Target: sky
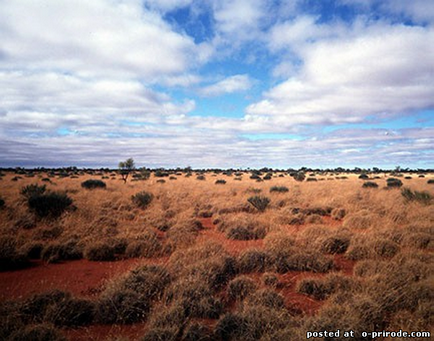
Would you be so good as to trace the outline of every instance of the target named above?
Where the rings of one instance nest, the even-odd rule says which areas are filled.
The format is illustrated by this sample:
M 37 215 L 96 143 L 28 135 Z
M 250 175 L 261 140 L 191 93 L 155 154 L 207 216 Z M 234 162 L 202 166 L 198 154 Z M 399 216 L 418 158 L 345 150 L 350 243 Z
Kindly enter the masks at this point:
M 426 0 L 83 0 L 0 0 L 0 167 L 116 167 L 119 162 L 132 156 L 139 167 L 248 168 L 270 167 L 274 168 L 395 167 L 434 168 L 434 0 Z

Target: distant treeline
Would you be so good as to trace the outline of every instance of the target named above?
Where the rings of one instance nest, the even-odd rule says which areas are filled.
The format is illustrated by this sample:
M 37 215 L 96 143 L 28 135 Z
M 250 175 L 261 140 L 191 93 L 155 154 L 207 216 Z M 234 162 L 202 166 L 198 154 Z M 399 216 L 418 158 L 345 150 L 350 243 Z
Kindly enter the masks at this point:
M 426 169 L 420 168 L 402 168 L 398 166 L 393 169 L 384 169 L 376 167 L 368 168 L 361 168 L 357 167 L 351 168 L 345 168 L 341 167 L 333 168 L 316 168 L 302 167 L 297 169 L 295 168 L 288 168 L 284 169 L 280 168 L 270 168 L 266 167 L 260 168 L 228 168 L 224 169 L 216 168 L 194 168 L 190 167 L 164 168 L 155 168 L 139 167 L 134 170 L 137 171 L 147 171 L 157 173 L 192 173 L 190 172 L 199 173 L 212 172 L 217 174 L 222 173 L 264 173 L 283 172 L 292 173 L 296 172 L 311 173 L 315 173 L 319 174 L 324 173 L 341 173 L 364 174 L 393 173 L 430 173 L 434 172 L 434 169 L 430 168 Z M 107 173 L 120 171 L 118 168 L 80 168 L 73 166 L 68 167 L 54 168 L 39 167 L 35 168 L 12 167 L 8 168 L 0 168 L 0 171 L 11 172 L 18 174 L 35 173 L 64 173 L 68 174 L 75 173 L 88 173 L 92 174 L 97 173 Z

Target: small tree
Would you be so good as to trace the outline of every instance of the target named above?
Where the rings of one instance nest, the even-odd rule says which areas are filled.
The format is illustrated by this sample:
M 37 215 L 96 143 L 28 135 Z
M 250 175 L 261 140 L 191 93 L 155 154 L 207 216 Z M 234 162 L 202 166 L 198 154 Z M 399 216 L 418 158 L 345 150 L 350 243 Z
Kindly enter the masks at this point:
M 127 181 L 127 179 L 129 175 L 135 168 L 135 164 L 133 158 L 129 158 L 124 162 L 120 162 L 119 165 L 120 173 L 125 184 Z

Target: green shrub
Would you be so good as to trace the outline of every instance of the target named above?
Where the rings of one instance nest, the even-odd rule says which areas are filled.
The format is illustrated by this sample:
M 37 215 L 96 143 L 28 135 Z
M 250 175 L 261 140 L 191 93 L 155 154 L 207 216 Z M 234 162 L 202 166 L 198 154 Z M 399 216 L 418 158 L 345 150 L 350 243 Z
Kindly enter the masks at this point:
M 378 188 L 378 184 L 374 182 L 370 181 L 366 181 L 368 182 L 364 182 L 362 186 L 362 188 Z
M 305 174 L 302 172 L 299 172 L 295 173 L 292 175 L 294 179 L 295 180 L 300 182 L 304 181 L 305 177 Z
M 219 180 L 216 180 L 215 184 L 226 184 L 226 180 L 221 179 L 217 179 Z
M 434 179 L 429 179 L 427 182 L 427 184 L 434 184 Z
M 94 179 L 90 179 L 81 183 L 81 187 L 88 189 L 106 188 L 106 183 L 101 180 Z
M 262 212 L 266 209 L 270 202 L 270 199 L 266 197 L 262 196 L 253 196 L 249 198 L 248 199 L 247 201 L 259 211 Z
M 31 210 L 35 212 L 37 216 L 41 218 L 48 217 L 56 218 L 62 215 L 63 212 L 72 205 L 73 201 L 66 193 L 54 192 L 51 192 L 44 194 L 30 197 L 28 200 L 28 205 Z
M 132 200 L 134 204 L 141 208 L 145 208 L 151 203 L 153 199 L 153 195 L 152 194 L 145 191 L 142 191 L 132 196 Z
M 205 176 L 201 175 L 200 175 L 195 178 L 198 180 L 205 180 Z
M 43 195 L 46 191 L 46 185 L 39 186 L 38 184 L 32 184 L 25 186 L 21 189 L 20 194 L 24 196 L 27 200 L 28 199 L 34 196 L 38 196 Z
M 396 178 L 389 178 L 386 180 L 387 184 L 387 188 L 399 188 L 403 185 L 401 180 Z
M 366 174 L 362 174 L 357 178 L 364 180 L 370 179 L 368 178 L 370 177 Z
M 285 186 L 272 186 L 270 189 L 270 193 L 274 192 L 283 193 L 287 192 L 290 190 Z
M 429 192 L 425 191 L 412 191 L 411 189 L 404 187 L 401 191 L 402 196 L 404 197 L 407 202 L 414 201 L 416 201 L 426 205 L 429 205 L 432 200 L 432 196 Z

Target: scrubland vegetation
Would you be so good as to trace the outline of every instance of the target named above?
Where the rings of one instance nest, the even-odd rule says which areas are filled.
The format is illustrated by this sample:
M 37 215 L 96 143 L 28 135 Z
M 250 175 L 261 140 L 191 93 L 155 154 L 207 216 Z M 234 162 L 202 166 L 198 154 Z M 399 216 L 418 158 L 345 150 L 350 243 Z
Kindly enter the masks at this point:
M 332 172 L 218 171 L 196 172 L 192 169 L 171 171 L 130 170 L 126 165 L 121 170 L 3 171 L 0 178 L 0 340 L 264 340 L 304 340 L 308 331 L 354 330 L 359 341 L 361 331 L 401 330 L 412 331 L 433 331 L 434 246 L 433 173 L 399 175 L 379 172 L 365 175 Z M 89 291 L 78 290 L 73 278 L 61 268 L 70 263 L 79 268 L 96 261 L 101 270 L 117 265 L 122 270 L 93 282 Z M 65 285 L 61 289 L 42 275 L 53 266 Z M 16 277 L 26 273 L 32 278 L 25 283 L 17 283 Z

